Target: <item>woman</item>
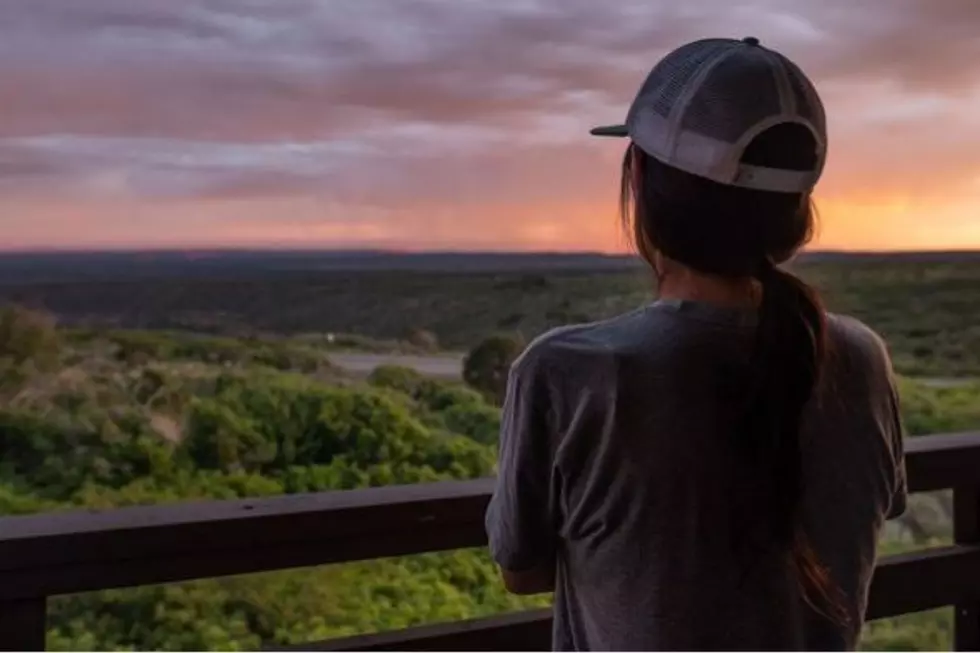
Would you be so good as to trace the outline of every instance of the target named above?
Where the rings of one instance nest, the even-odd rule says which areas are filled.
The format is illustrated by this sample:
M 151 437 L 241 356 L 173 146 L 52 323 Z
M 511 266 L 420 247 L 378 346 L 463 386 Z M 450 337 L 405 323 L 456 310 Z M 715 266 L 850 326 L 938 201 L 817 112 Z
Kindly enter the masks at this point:
M 854 649 L 860 634 L 881 524 L 905 509 L 905 487 L 901 428 L 889 358 L 880 338 L 857 320 L 825 314 L 812 288 L 779 267 L 810 239 L 815 217 L 810 198 L 827 154 L 824 112 L 814 87 L 795 64 L 751 38 L 698 40 L 671 53 L 652 70 L 630 109 L 625 126 L 593 129 L 594 134 L 630 137 L 622 170 L 622 211 L 639 251 L 658 281 L 659 301 L 608 321 L 557 329 L 536 340 L 512 367 L 503 417 L 497 486 L 486 516 L 491 549 L 510 589 L 521 594 L 555 590 L 554 648 L 562 650 Z

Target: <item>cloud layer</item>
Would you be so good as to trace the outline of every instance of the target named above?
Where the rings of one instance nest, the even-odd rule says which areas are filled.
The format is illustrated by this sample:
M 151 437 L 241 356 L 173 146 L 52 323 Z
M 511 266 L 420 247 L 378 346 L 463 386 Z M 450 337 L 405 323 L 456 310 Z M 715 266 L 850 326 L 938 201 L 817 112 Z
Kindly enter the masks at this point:
M 34 0 L 0 3 L 0 228 L 9 246 L 128 244 L 259 244 L 276 241 L 338 246 L 369 243 L 414 247 L 616 247 L 611 216 L 621 144 L 589 140 L 586 129 L 594 123 L 619 119 L 647 69 L 667 50 L 693 37 L 755 35 L 800 63 L 824 94 L 831 132 L 831 156 L 821 193 L 827 204 L 825 236 L 835 246 L 950 246 L 965 237 L 980 247 L 971 211 L 980 195 L 980 5 L 973 0 L 784 1 L 669 3 L 579 0 L 173 0 L 164 2 Z M 919 210 L 945 216 L 931 233 L 896 238 L 896 225 L 912 228 Z M 159 221 L 179 210 L 181 230 L 161 229 Z

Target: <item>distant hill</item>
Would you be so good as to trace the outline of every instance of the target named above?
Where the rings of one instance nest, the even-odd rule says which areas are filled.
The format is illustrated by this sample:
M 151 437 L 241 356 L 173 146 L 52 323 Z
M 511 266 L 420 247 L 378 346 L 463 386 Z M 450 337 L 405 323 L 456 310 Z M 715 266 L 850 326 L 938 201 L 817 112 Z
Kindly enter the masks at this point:
M 511 253 L 453 252 L 409 253 L 377 251 L 321 251 L 203 250 L 196 251 L 44 252 L 0 253 L 0 284 L 80 282 L 149 278 L 251 278 L 279 273 L 338 271 L 447 271 L 470 272 L 569 270 L 622 270 L 638 266 L 633 256 L 590 253 Z M 967 252 L 855 253 L 831 252 L 810 252 L 801 257 L 802 262 L 860 259 L 870 262 L 906 260 L 910 262 L 980 261 L 980 251 Z
M 100 281 L 123 278 L 248 278 L 278 273 L 341 271 L 498 271 L 565 269 L 624 269 L 636 264 L 631 257 L 596 254 L 450 253 L 398 253 L 378 251 L 169 251 L 135 252 L 78 252 L 0 253 L 0 283 L 9 284 Z

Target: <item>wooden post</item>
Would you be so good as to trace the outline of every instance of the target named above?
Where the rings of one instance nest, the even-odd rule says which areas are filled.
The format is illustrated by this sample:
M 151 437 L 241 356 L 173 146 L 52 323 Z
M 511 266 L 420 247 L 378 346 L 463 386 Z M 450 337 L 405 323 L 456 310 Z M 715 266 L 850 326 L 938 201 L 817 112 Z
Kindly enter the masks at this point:
M 980 544 L 980 488 L 975 486 L 970 488 L 958 487 L 953 490 L 953 515 L 954 539 L 957 544 Z M 980 651 L 980 588 L 976 588 L 978 593 L 971 596 L 969 601 L 955 604 L 954 635 L 954 651 Z
M 35 598 L 11 600 L 0 602 L 0 651 L 45 651 L 46 621 L 46 598 Z

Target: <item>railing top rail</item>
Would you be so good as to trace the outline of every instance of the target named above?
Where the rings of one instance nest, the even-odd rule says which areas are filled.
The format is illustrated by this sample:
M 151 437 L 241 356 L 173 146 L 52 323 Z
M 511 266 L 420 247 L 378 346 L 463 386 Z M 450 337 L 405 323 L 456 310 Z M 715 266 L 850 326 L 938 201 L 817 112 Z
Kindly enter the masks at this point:
M 0 517 L 0 569 L 9 566 L 4 548 L 18 543 L 79 536 L 95 533 L 169 529 L 177 527 L 248 521 L 266 521 L 277 518 L 301 519 L 309 514 L 338 516 L 375 511 L 393 512 L 456 501 L 474 500 L 489 495 L 493 488 L 493 478 L 389 486 L 243 499 L 194 501 L 144 506 L 134 506 L 97 510 L 59 511 L 32 515 Z
M 950 449 L 969 450 L 980 446 L 980 431 L 963 432 L 917 436 L 910 437 L 905 439 L 905 449 L 908 454 L 917 454 L 925 452 L 945 451 Z
M 494 479 L 472 480 L 249 499 L 124 508 L 102 512 L 76 512 L 0 518 L 0 600 L 299 567 L 478 546 L 485 543 L 483 516 Z
M 906 440 L 905 446 L 909 491 L 914 492 L 929 491 L 980 485 L 980 431 L 949 434 L 942 434 L 913 437 Z
M 485 544 L 483 514 L 493 486 L 493 478 L 468 481 L 385 487 L 243 500 L 200 502 L 118 509 L 101 512 L 72 512 L 0 518 L 0 599 L 23 598 L 115 587 L 173 581 L 479 546 Z M 921 491 L 980 484 L 980 432 L 910 438 L 906 447 L 910 490 Z

